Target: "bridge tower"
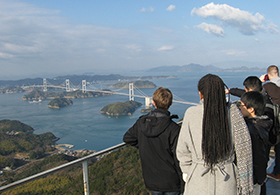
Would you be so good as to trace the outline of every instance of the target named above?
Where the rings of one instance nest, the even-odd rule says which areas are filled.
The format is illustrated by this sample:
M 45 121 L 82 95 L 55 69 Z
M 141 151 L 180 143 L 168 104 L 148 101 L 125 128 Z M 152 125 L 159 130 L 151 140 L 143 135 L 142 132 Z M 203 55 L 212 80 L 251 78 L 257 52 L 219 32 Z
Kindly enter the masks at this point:
M 47 90 L 47 81 L 45 77 L 43 80 L 43 92 L 46 92 Z
M 151 108 L 153 105 L 152 100 L 153 102 L 152 97 L 145 97 L 145 104 L 146 108 Z
M 134 92 L 133 83 L 129 83 L 129 101 L 134 101 Z
M 86 80 L 82 80 L 82 92 L 85 93 L 86 91 Z
M 66 92 L 70 92 L 70 83 L 69 79 L 66 79 Z

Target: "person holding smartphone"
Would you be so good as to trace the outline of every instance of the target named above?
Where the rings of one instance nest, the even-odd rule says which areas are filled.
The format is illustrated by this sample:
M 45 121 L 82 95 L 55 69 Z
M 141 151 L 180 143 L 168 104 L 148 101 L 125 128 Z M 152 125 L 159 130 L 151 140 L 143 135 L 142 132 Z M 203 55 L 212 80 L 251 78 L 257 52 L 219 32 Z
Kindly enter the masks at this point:
M 274 104 L 276 104 L 280 105 L 280 83 L 279 70 L 277 66 L 276 65 L 272 65 L 267 68 L 267 74 L 262 75 L 259 79 L 264 83 L 263 86 L 263 87 L 268 94 L 271 98 Z M 277 181 L 280 181 L 280 143 L 279 143 L 274 146 L 275 156 L 275 165 L 272 173 L 268 173 L 267 176 L 269 178 L 273 179 Z M 270 137 L 270 143 L 273 138 L 274 137 Z M 270 147 L 269 149 L 268 153 L 269 155 Z

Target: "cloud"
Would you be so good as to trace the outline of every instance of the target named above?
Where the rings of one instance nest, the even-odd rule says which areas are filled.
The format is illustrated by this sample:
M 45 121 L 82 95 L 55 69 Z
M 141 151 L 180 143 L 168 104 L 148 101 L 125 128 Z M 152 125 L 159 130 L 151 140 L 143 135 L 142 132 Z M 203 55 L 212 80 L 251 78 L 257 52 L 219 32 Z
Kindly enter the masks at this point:
M 194 27 L 199 28 L 203 30 L 208 33 L 211 33 L 217 36 L 223 37 L 224 35 L 224 30 L 220 27 L 212 24 L 208 24 L 203 22 L 203 23 Z
M 140 47 L 140 46 L 133 44 L 128 45 L 124 46 L 126 47 L 126 49 L 138 52 L 141 52 L 142 50 Z
M 147 8 L 143 7 L 139 12 L 154 12 L 155 10 L 155 9 L 151 7 Z
M 236 29 L 240 32 L 245 35 L 253 35 L 258 32 L 263 31 L 267 31 L 271 33 L 278 33 L 277 27 L 276 25 L 272 23 L 268 23 L 265 18 L 265 17 L 258 13 L 254 15 L 248 12 L 249 11 L 244 11 L 237 8 L 232 7 L 226 4 L 214 4 L 213 2 L 199 8 L 194 8 L 191 12 L 192 17 L 195 14 L 204 18 L 212 18 L 222 23 L 221 24 L 221 25 L 228 26 L 230 26 Z
M 174 9 L 176 8 L 175 5 L 171 5 L 165 10 L 170 11 L 176 10 Z
M 157 50 L 162 51 L 173 50 L 174 48 L 174 46 L 163 46 Z
M 1 59 L 6 59 L 14 57 L 13 56 L 13 55 L 5 53 L 1 53 L 0 51 L 0 59 L 3 58 Z
M 68 71 L 72 71 L 98 68 L 102 69 L 108 67 L 113 63 L 121 66 L 125 66 L 122 60 L 132 53 L 136 55 L 141 51 L 141 47 L 137 47 L 132 44 L 141 45 L 144 41 L 134 40 L 140 37 L 137 32 L 124 29 L 90 25 L 80 25 L 72 24 L 64 18 L 60 16 L 60 10 L 48 10 L 37 8 L 30 4 L 16 1 L 10 1 L 0 0 L 0 58 L 1 66 L 7 66 L 5 72 L 1 71 L 0 75 L 32 74 L 31 72 L 56 73 Z M 104 64 L 104 67 L 100 67 L 100 64 Z M 129 49 L 125 46 L 130 45 Z
M 225 55 L 234 56 L 242 56 L 246 55 L 246 52 L 244 51 L 228 50 L 224 50 L 221 52 L 227 54 Z

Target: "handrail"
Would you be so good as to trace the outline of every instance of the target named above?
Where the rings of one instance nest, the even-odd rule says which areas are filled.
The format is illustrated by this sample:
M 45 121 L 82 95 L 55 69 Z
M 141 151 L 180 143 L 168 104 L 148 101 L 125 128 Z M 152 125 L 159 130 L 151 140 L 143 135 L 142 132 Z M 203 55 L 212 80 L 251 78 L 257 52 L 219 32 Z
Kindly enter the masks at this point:
M 111 151 L 117 149 L 126 145 L 124 142 L 103 150 L 89 155 L 78 159 L 70 162 L 53 168 L 45 171 L 28 177 L 14 182 L 1 187 L 0 188 L 0 192 L 3 192 L 7 190 L 23 184 L 29 182 L 33 180 L 35 180 L 52 173 L 63 169 L 74 165 L 80 163 L 86 162 L 89 159 L 100 155 Z

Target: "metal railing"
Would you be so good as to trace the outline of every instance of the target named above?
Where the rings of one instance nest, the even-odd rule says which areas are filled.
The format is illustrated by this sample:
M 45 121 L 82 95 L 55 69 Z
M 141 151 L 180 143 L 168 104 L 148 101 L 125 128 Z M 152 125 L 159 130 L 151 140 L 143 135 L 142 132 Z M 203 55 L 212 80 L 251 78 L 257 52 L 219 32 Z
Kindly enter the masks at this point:
M 20 180 L 14 182 L 1 187 L 0 188 L 0 192 L 4 192 L 5 191 L 23 184 L 40 178 L 48 175 L 57 171 L 70 167 L 79 163 L 82 163 L 83 173 L 84 195 L 89 195 L 89 191 L 88 172 L 88 160 L 92 158 L 109 152 L 117 149 L 126 145 L 125 143 L 121 143 L 119 144 L 103 150 L 78 159 L 70 162 L 53 168 L 43 172 L 36 174 Z

